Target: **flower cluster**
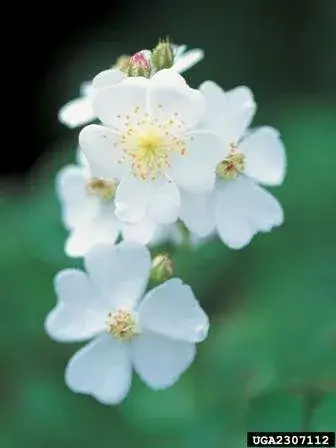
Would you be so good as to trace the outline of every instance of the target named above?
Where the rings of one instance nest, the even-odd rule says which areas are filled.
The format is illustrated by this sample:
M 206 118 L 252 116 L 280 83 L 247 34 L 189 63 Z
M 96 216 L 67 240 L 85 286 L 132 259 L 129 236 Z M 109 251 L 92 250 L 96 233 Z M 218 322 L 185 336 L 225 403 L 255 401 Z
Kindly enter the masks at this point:
M 202 243 L 203 239 L 217 236 L 230 248 L 238 249 L 246 246 L 257 232 L 267 232 L 284 221 L 281 204 L 263 186 L 281 185 L 286 167 L 285 151 L 277 130 L 267 126 L 249 129 L 257 106 L 248 87 L 239 87 L 227 92 L 213 82 L 207 80 L 197 89 L 191 88 L 180 74 L 203 58 L 202 50 L 186 50 L 186 46 L 173 46 L 167 41 L 160 41 L 153 51 L 143 50 L 131 56 L 122 56 L 112 68 L 99 73 L 90 84 L 84 84 L 82 98 L 72 101 L 61 109 L 59 118 L 71 128 L 98 119 L 100 124 L 88 124 L 79 132 L 79 152 L 77 164 L 64 167 L 57 177 L 57 193 L 62 205 L 62 219 L 69 233 L 65 246 L 66 253 L 71 257 L 84 257 L 86 273 L 71 268 L 56 275 L 55 283 L 58 303 L 45 322 L 48 335 L 59 341 L 79 341 L 94 339 L 70 360 L 66 370 L 66 382 L 73 391 L 91 395 L 103 403 L 118 403 L 125 397 L 130 387 L 132 366 L 146 384 L 155 389 L 165 388 L 173 384 L 192 362 L 195 355 L 195 344 L 206 338 L 209 325 L 207 316 L 198 303 L 191 289 L 176 278 L 167 279 L 174 271 L 168 256 L 162 256 L 151 263 L 149 247 L 168 239 L 179 245 L 187 238 L 193 246 Z M 148 278 L 152 274 L 157 281 L 167 280 L 144 295 Z

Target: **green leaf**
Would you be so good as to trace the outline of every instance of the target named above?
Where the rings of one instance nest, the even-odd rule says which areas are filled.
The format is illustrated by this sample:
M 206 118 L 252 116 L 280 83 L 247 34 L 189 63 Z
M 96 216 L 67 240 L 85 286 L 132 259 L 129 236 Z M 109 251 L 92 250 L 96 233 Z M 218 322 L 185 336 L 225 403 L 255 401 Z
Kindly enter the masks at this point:
M 265 393 L 251 400 L 247 418 L 247 427 L 249 431 L 301 431 L 302 405 L 302 401 L 300 396 L 286 394 L 282 391 L 278 392 Z

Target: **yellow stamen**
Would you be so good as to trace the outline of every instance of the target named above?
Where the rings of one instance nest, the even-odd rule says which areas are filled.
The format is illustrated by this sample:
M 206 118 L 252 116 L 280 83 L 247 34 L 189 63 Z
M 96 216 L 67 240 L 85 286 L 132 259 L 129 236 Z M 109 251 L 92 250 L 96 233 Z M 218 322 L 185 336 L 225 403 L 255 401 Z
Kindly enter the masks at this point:
M 167 171 L 171 165 L 171 157 L 175 154 L 184 156 L 186 153 L 186 138 L 183 139 L 176 135 L 176 130 L 182 126 L 183 124 L 176 113 L 171 117 L 161 121 L 157 118 L 151 118 L 141 110 L 140 106 L 136 106 L 131 114 L 125 116 L 117 115 L 118 120 L 124 121 L 124 131 L 116 145 L 122 149 L 123 154 L 119 162 L 121 163 L 126 162 L 130 163 L 130 167 L 133 175 L 139 179 L 146 180 L 155 180 Z M 157 105 L 159 114 L 163 112 L 163 105 Z
M 113 181 L 107 181 L 97 178 L 91 178 L 87 185 L 87 190 L 89 194 L 94 195 L 101 199 L 106 200 L 110 199 L 115 196 L 116 187 L 116 183 Z
M 137 328 L 136 319 L 133 313 L 129 311 L 119 310 L 118 311 L 109 313 L 106 322 L 107 328 L 107 332 L 111 335 L 117 339 L 126 341 L 131 339 L 139 332 Z
M 237 151 L 237 145 L 234 143 L 230 143 L 230 151 L 228 157 L 219 163 L 216 170 L 218 176 L 222 179 L 227 180 L 231 180 L 236 178 L 240 173 L 244 171 L 245 167 L 245 159 L 246 159 L 244 154 Z

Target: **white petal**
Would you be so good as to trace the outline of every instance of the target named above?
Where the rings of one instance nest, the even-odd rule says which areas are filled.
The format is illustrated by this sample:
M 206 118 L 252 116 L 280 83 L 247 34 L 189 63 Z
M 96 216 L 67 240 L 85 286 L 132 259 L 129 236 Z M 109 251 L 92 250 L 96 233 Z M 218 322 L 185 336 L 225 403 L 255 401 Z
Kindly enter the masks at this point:
M 160 225 L 158 226 L 154 235 L 150 243 L 150 246 L 153 247 L 157 245 L 163 244 L 167 242 L 172 242 L 177 245 L 181 245 L 183 241 L 183 237 L 178 225 L 176 223 L 168 225 Z
M 74 128 L 85 124 L 95 119 L 96 117 L 93 109 L 92 104 L 91 98 L 87 97 L 83 97 L 71 101 L 61 108 L 58 114 L 59 120 L 70 128 Z
M 184 237 L 180 226 L 176 223 L 168 225 L 159 225 L 153 237 L 150 242 L 150 248 L 155 246 L 170 242 L 177 246 L 182 245 L 184 241 Z M 192 247 L 197 247 L 215 235 L 215 230 L 206 237 L 202 238 L 195 234 L 189 231 L 189 242 Z
M 194 90 L 189 87 L 184 77 L 178 74 L 176 70 L 170 69 L 162 69 L 155 73 L 151 78 L 150 85 L 150 89 L 156 89 L 163 88 L 167 87 L 171 89 L 175 89 L 182 93 L 187 93 Z
M 95 89 L 92 82 L 90 81 L 86 81 L 82 83 L 80 87 L 80 94 L 85 97 L 90 97 L 92 98 L 95 92 Z
M 76 353 L 70 360 L 67 366 L 65 377 L 67 386 L 75 392 L 90 395 L 99 401 L 104 404 L 118 404 L 125 398 L 131 386 L 132 370 L 128 347 L 106 334 L 104 334 L 90 343 Z
M 182 340 L 195 343 L 204 340 L 207 335 L 209 327 L 209 321 L 207 316 L 196 299 L 190 287 L 182 283 L 180 279 L 174 278 L 151 290 L 145 297 L 139 306 L 139 315 L 141 327 L 153 332 L 178 340 Z
M 108 244 L 97 245 L 90 249 L 85 258 L 85 262 L 86 268 L 92 279 L 104 296 L 108 297 L 111 303 L 115 309 L 133 309 L 146 287 L 151 266 L 151 258 L 148 249 L 144 246 L 133 243 L 123 242 L 115 246 Z
M 184 54 L 187 48 L 187 45 L 180 45 L 172 44 L 172 47 L 174 52 L 174 56 L 176 60 Z
M 76 152 L 76 161 L 77 165 L 83 169 L 85 169 L 85 173 L 87 173 L 87 176 L 90 177 L 90 173 L 89 166 L 87 159 L 83 152 L 81 150 L 80 146 L 78 145 Z
M 252 91 L 248 87 L 244 86 L 240 86 L 231 90 L 226 93 L 227 111 L 227 117 L 232 127 L 233 139 L 238 142 L 239 140 L 246 130 L 251 123 L 255 114 L 256 110 L 256 105 Z
M 215 218 L 219 235 L 223 242 L 233 249 L 239 249 L 247 245 L 256 233 L 261 232 L 268 232 L 274 227 L 283 224 L 283 211 L 279 202 L 268 192 L 246 177 L 240 177 L 237 180 L 221 184 L 218 188 L 217 195 L 217 201 L 215 211 Z
M 147 216 L 159 223 L 170 223 L 176 221 L 180 208 L 180 195 L 177 186 L 172 182 L 164 178 L 161 178 L 154 181 L 146 181 L 138 179 L 133 176 L 127 176 L 122 180 L 118 186 L 115 199 L 116 209 L 116 214 L 120 220 L 130 223 L 137 223 Z
M 137 179 L 133 176 L 126 176 L 119 184 L 116 191 L 115 202 L 116 210 L 116 214 L 119 219 L 131 223 L 136 223 L 142 220 L 145 216 L 150 195 L 152 191 L 152 183 Z
M 104 207 L 95 217 L 86 216 L 82 216 L 82 222 L 75 227 L 70 234 L 67 240 L 65 250 L 66 254 L 71 257 L 83 257 L 88 251 L 88 250 L 96 244 L 105 243 L 115 243 L 119 235 L 120 227 L 119 219 L 118 221 L 114 215 L 112 205 L 111 206 L 112 210 L 104 213 Z
M 56 191 L 62 206 L 62 218 L 64 223 L 67 228 L 71 228 L 75 226 L 79 219 L 81 219 L 81 215 L 84 208 L 86 208 L 87 201 L 86 186 L 87 180 L 84 168 L 73 165 L 69 165 L 61 169 L 56 178 Z
M 180 193 L 175 183 L 164 178 L 161 178 L 154 181 L 146 181 L 138 179 L 133 176 L 127 176 L 122 180 L 118 186 L 115 199 L 116 209 L 116 214 L 119 219 L 125 222 L 136 224 L 147 216 L 158 223 L 170 223 L 176 221 L 180 208 Z
M 177 246 L 178 246 L 182 245 L 184 241 L 184 236 L 181 227 L 176 223 L 175 223 L 165 227 L 168 227 L 168 235 L 167 240 Z
M 85 273 L 81 271 L 73 269 L 66 269 L 57 274 L 54 281 L 55 288 L 58 299 L 57 306 L 48 314 L 45 324 L 46 331 L 51 338 L 60 341 L 81 341 L 92 337 L 100 332 L 104 329 L 104 323 L 108 310 L 105 302 L 100 295 L 98 291 Z
M 140 377 L 147 385 L 153 389 L 164 389 L 173 385 L 191 364 L 194 359 L 196 352 L 195 344 L 187 342 L 173 340 L 156 334 L 143 333 L 132 341 L 133 357 L 134 367 Z
M 205 237 L 214 231 L 215 225 L 214 216 L 213 195 L 210 193 L 199 195 L 191 194 L 184 192 L 181 195 L 182 203 L 181 207 L 180 218 L 190 231 L 201 237 Z
M 216 167 L 219 162 L 226 154 L 221 139 L 216 135 L 210 132 L 201 131 L 193 134 L 191 137 L 185 137 L 186 152 L 183 156 L 179 154 L 174 154 L 171 161 L 170 175 L 177 185 L 188 192 L 197 194 L 211 191 L 214 185 L 216 174 Z
M 198 90 L 192 89 L 187 85 L 183 77 L 173 70 L 166 69 L 158 72 L 151 78 L 149 94 L 149 112 L 151 116 L 156 118 L 159 122 L 163 123 L 171 120 L 173 123 L 169 130 L 178 132 L 180 128 L 192 127 L 198 124 L 204 116 L 206 111 L 206 105 L 204 97 Z
M 167 180 L 163 182 L 154 182 L 151 190 L 152 192 L 149 198 L 148 205 L 148 213 L 151 218 L 157 222 L 163 224 L 168 224 L 176 221 L 180 211 L 180 207 L 181 203 L 179 190 L 174 182 Z
M 219 86 L 215 83 L 211 81 L 205 81 L 200 87 L 201 92 L 203 93 L 206 99 L 208 110 L 208 114 L 205 121 L 205 126 L 219 133 L 227 144 L 233 141 L 238 142 L 247 128 L 250 124 L 256 111 L 256 105 L 254 101 L 253 95 L 250 89 L 244 86 L 238 87 L 230 91 L 226 92 Z
M 266 185 L 280 185 L 283 181 L 286 169 L 286 158 L 285 149 L 280 137 L 278 131 L 270 127 L 262 127 L 252 132 L 240 143 L 239 148 L 246 156 L 246 164 L 245 173 L 259 182 Z
M 177 56 L 172 68 L 177 71 L 177 72 L 182 73 L 190 68 L 199 62 L 204 58 L 204 51 L 200 49 L 192 49 L 190 50 L 189 50 L 183 54 Z
M 144 219 L 135 224 L 126 223 L 126 222 L 122 223 L 122 236 L 125 241 L 137 242 L 145 245 L 149 243 L 152 239 L 155 233 L 158 226 L 154 221 L 148 218 L 144 218 Z
M 123 166 L 118 163 L 122 154 L 120 149 L 117 145 L 117 135 L 112 131 L 104 126 L 96 125 L 88 125 L 79 133 L 79 143 L 82 150 L 87 159 L 93 176 L 105 179 L 110 179 L 120 175 Z
M 127 78 L 114 86 L 110 86 L 100 89 L 93 100 L 93 108 L 98 117 L 104 124 L 112 126 L 116 129 L 122 131 L 126 129 L 127 123 L 139 121 L 139 114 L 146 114 L 146 105 L 147 89 L 149 80 L 141 77 L 135 78 Z M 135 112 L 139 109 L 139 112 Z
M 196 234 L 192 233 L 190 233 L 189 238 L 189 240 L 191 247 L 197 248 L 198 247 L 205 243 L 218 234 L 214 231 L 205 237 L 200 237 Z
M 184 237 L 180 226 L 176 223 L 169 225 L 160 225 L 154 235 L 148 246 L 153 247 L 170 242 L 177 246 L 181 246 L 184 241 Z M 193 247 L 197 247 L 204 243 L 216 235 L 216 229 L 205 237 L 199 237 L 197 234 L 193 233 L 189 230 L 189 239 L 188 243 Z
M 87 227 L 83 228 L 79 228 L 72 230 L 66 239 L 64 249 L 65 253 L 68 257 L 72 257 L 76 258 L 84 256 L 92 245 L 88 240 L 87 236 L 90 236 L 90 232 L 88 231 Z
M 125 73 L 124 74 L 121 70 L 115 69 L 110 69 L 100 72 L 93 80 L 93 87 L 98 90 L 118 83 L 127 77 Z

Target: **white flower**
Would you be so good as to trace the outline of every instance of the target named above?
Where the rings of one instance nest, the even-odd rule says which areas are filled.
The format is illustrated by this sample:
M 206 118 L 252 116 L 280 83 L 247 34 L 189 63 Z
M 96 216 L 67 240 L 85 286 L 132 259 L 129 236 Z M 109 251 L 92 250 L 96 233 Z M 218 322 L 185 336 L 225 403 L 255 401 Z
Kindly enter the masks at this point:
M 215 168 L 221 157 L 221 140 L 214 132 L 196 128 L 205 115 L 206 107 L 203 95 L 198 91 L 190 88 L 180 75 L 169 69 L 159 71 L 150 79 L 139 77 L 125 79 L 116 86 L 109 86 L 99 92 L 94 99 L 93 107 L 104 125 L 89 125 L 82 130 L 79 136 L 79 143 L 87 159 L 94 176 L 104 179 L 116 178 L 121 179 L 116 191 L 116 213 L 123 221 L 136 222 L 147 216 L 159 223 L 166 224 L 176 221 L 180 208 L 180 188 L 190 192 L 199 193 L 212 190 L 215 180 Z
M 96 116 L 92 106 L 92 99 L 99 89 L 107 85 L 112 85 L 117 83 L 126 77 L 125 73 L 115 68 L 111 68 L 100 73 L 102 74 L 92 82 L 87 82 L 83 83 L 80 89 L 80 97 L 70 101 L 61 108 L 58 114 L 58 117 L 61 122 L 71 128 L 74 128 L 88 123 L 96 119 Z M 181 73 L 187 70 L 204 58 L 204 52 L 200 49 L 196 49 L 186 50 L 187 48 L 185 44 L 180 46 L 173 46 L 175 53 L 174 63 L 172 69 L 179 73 Z
M 217 179 L 215 189 L 211 194 L 203 195 L 197 195 L 183 194 L 180 218 L 190 230 L 201 236 L 205 236 L 216 228 L 222 241 L 232 248 L 237 249 L 241 248 L 248 244 L 255 234 L 259 232 L 268 232 L 275 226 L 281 225 L 283 221 L 283 211 L 279 202 L 259 184 L 272 186 L 279 185 L 283 182 L 286 169 L 286 160 L 284 147 L 278 132 L 273 128 L 264 126 L 246 133 L 257 108 L 251 92 L 247 87 L 239 87 L 228 92 L 224 92 L 219 86 L 209 81 L 202 84 L 200 88 L 206 98 L 208 106 L 208 114 L 204 125 L 221 135 L 223 144 L 223 154 L 221 163 L 217 166 Z
M 92 177 L 84 160 L 80 160 L 81 166 L 71 165 L 64 167 L 59 173 L 56 179 L 57 194 L 62 207 L 62 216 L 65 227 L 70 231 L 65 246 L 65 251 L 68 256 L 75 257 L 82 257 L 94 244 L 107 242 L 115 243 L 121 232 L 124 240 L 133 241 L 145 244 L 149 243 L 156 231 L 157 225 L 151 220 L 146 218 L 135 224 L 131 224 L 120 221 L 115 214 L 114 196 L 117 183 L 112 180 L 106 181 Z
M 145 247 L 127 243 L 122 243 L 117 246 L 107 244 L 94 247 L 87 254 L 85 258 L 86 273 L 73 269 L 62 270 L 55 278 L 55 287 L 59 302 L 46 319 L 46 332 L 54 339 L 61 342 L 93 340 L 75 354 L 68 363 L 65 376 L 68 387 L 78 393 L 91 395 L 101 402 L 107 404 L 117 404 L 125 398 L 131 386 L 132 367 L 148 386 L 154 389 L 163 389 L 173 385 L 193 361 L 196 351 L 195 343 L 200 342 L 206 338 L 209 326 L 208 318 L 196 300 L 191 288 L 176 278 L 170 280 L 153 289 L 142 298 L 147 282 L 151 266 L 150 253 Z

